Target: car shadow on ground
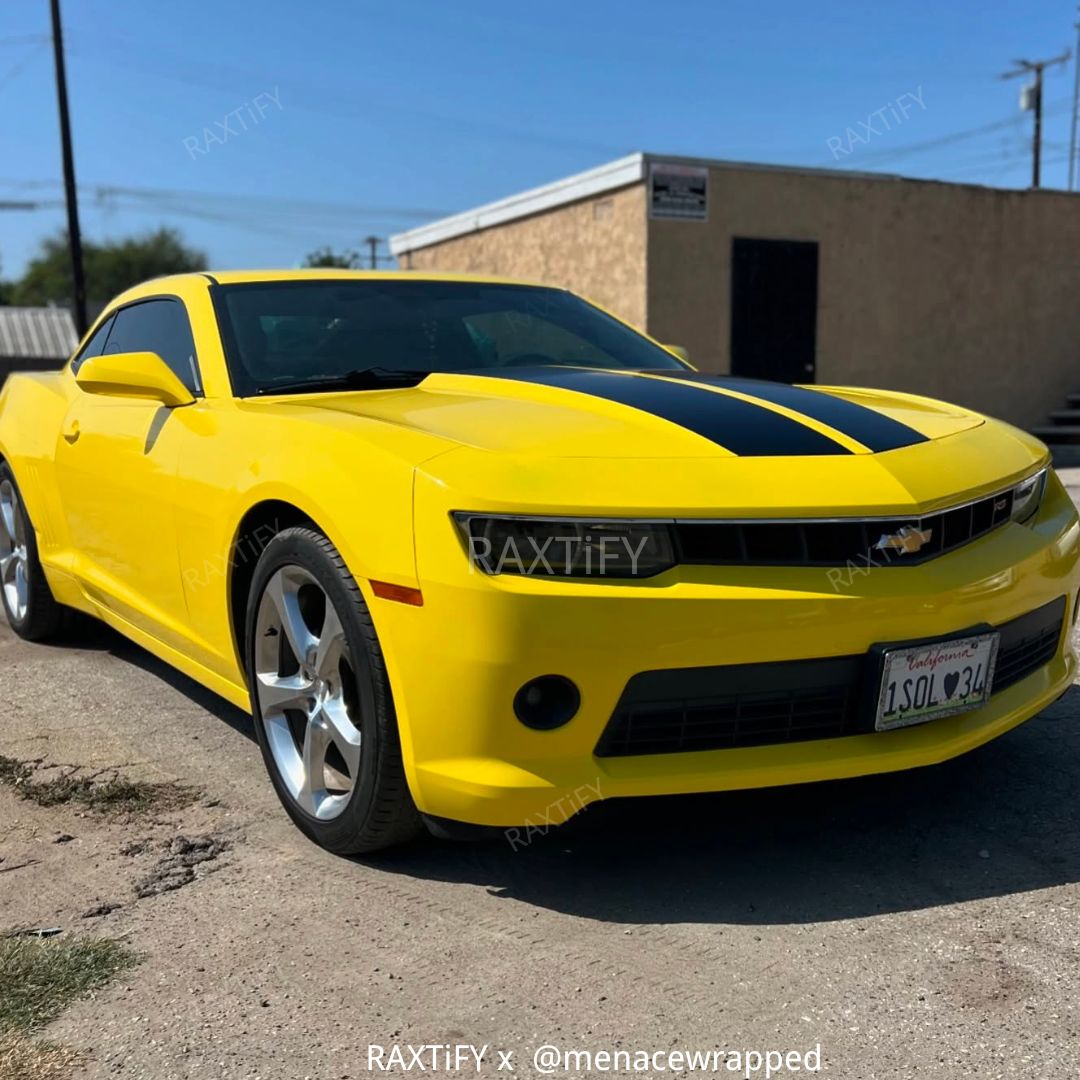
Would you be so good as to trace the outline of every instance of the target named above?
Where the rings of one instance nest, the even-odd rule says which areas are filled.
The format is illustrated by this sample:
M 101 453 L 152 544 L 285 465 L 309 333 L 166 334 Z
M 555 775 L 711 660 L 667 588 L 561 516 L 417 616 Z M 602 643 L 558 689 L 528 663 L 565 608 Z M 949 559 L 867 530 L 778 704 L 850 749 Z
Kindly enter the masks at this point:
M 1020 728 L 976 751 L 939 766 L 860 779 L 714 795 L 612 800 L 594 805 L 565 826 L 465 844 L 424 839 L 408 847 L 362 860 L 366 865 L 410 879 L 480 884 L 494 895 L 588 919 L 630 924 L 681 923 L 785 924 L 849 919 L 1019 893 L 1080 881 L 1080 686 L 1074 686 L 1062 699 Z M 156 676 L 244 736 L 255 740 L 251 717 L 110 630 L 88 620 L 71 631 L 63 646 L 105 651 Z M 251 767 L 263 769 L 256 754 Z
M 74 612 L 62 636 L 56 643 L 58 647 L 93 652 L 105 652 L 156 677 L 253 742 L 257 740 L 250 714 L 232 705 L 216 694 L 113 630 L 107 625 L 89 617 Z
M 533 837 L 524 847 L 514 835 L 480 845 L 422 842 L 412 849 L 370 860 L 386 871 L 422 879 L 483 884 L 495 895 L 589 919 L 636 924 L 684 922 L 762 924 L 799 923 L 849 919 L 1024 892 L 1080 881 L 1080 687 L 1074 687 L 1056 705 L 994 743 L 940 766 L 869 778 L 715 795 L 609 801 L 593 806 L 567 825 Z

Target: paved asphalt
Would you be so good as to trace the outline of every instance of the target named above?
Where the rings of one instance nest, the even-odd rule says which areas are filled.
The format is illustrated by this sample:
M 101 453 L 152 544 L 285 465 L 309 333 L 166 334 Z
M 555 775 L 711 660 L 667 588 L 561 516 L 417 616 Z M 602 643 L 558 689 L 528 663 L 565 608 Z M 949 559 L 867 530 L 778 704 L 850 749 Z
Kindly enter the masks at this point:
M 189 808 L 114 819 L 66 806 L 39 808 L 0 787 L 0 928 L 45 926 L 124 937 L 144 957 L 141 966 L 52 1024 L 47 1037 L 86 1051 L 82 1077 L 334 1078 L 367 1076 L 370 1044 L 488 1044 L 483 1076 L 497 1076 L 496 1048 L 513 1051 L 516 1074 L 532 1077 L 531 1051 L 547 1043 L 570 1049 L 807 1049 L 820 1043 L 825 1074 L 840 1078 L 1025 1077 L 1054 1080 L 1080 1076 L 1080 689 L 993 745 L 939 767 L 885 777 L 758 792 L 607 804 L 519 851 L 502 842 L 469 847 L 429 842 L 364 863 L 327 856 L 293 830 L 268 789 L 248 718 L 108 631 L 92 629 L 57 647 L 30 647 L 0 630 L 0 754 L 196 785 L 201 798 Z M 158 893 L 163 857 L 186 847 L 180 837 L 214 839 L 224 853 L 169 881 L 182 887 Z M 552 1075 L 602 1075 L 576 1066 Z M 1065 476 L 1080 498 L 1080 469 Z

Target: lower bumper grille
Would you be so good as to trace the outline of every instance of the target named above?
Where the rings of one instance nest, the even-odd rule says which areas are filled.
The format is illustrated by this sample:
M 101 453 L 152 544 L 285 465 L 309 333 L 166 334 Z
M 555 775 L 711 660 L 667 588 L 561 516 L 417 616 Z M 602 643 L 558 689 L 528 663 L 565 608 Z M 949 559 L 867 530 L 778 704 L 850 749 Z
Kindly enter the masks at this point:
M 872 667 L 868 654 L 845 657 L 644 672 L 631 678 L 594 752 L 601 758 L 763 746 L 845 736 L 867 731 L 865 684 Z M 992 689 L 995 695 L 1046 665 L 1057 653 L 1065 612 L 1064 596 L 1044 606 L 998 627 L 1001 637 Z

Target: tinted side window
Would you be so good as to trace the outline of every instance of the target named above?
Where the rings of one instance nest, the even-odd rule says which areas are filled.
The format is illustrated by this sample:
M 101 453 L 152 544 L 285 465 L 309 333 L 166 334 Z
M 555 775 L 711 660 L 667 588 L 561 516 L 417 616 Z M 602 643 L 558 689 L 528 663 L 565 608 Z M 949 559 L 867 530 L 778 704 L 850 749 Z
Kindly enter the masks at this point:
M 109 336 L 106 353 L 150 351 L 160 355 L 193 395 L 201 393 L 201 384 L 199 378 L 192 333 L 186 312 L 181 302 L 169 299 L 142 301 L 117 312 L 113 329 Z
M 105 350 L 107 340 L 115 317 L 109 317 L 95 332 L 87 342 L 83 349 L 77 355 L 72 364 L 72 371 L 76 372 L 83 361 L 89 358 L 101 355 Z

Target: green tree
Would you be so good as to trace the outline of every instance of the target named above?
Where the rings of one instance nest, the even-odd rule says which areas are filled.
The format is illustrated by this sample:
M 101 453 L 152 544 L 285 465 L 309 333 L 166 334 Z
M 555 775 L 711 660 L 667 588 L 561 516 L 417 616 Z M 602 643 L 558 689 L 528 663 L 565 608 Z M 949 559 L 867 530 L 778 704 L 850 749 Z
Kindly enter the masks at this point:
M 88 298 L 91 304 L 103 304 L 124 290 L 143 281 L 168 274 L 196 271 L 206 268 L 206 253 L 185 245 L 179 233 L 173 229 L 161 228 L 155 231 L 117 241 L 99 243 L 84 241 L 83 256 Z M 31 260 L 22 278 L 15 282 L 11 290 L 10 303 L 22 305 L 39 305 L 55 302 L 66 303 L 71 295 L 70 260 L 66 233 L 43 240 L 37 256 Z
M 0 306 L 11 304 L 12 302 L 13 282 L 5 280 L 0 275 Z M 0 269 L 2 269 L 2 263 L 0 263 Z
M 362 257 L 358 252 L 351 250 L 345 250 L 339 253 L 334 251 L 327 245 L 308 254 L 301 263 L 304 268 L 329 268 L 356 269 L 362 267 Z

